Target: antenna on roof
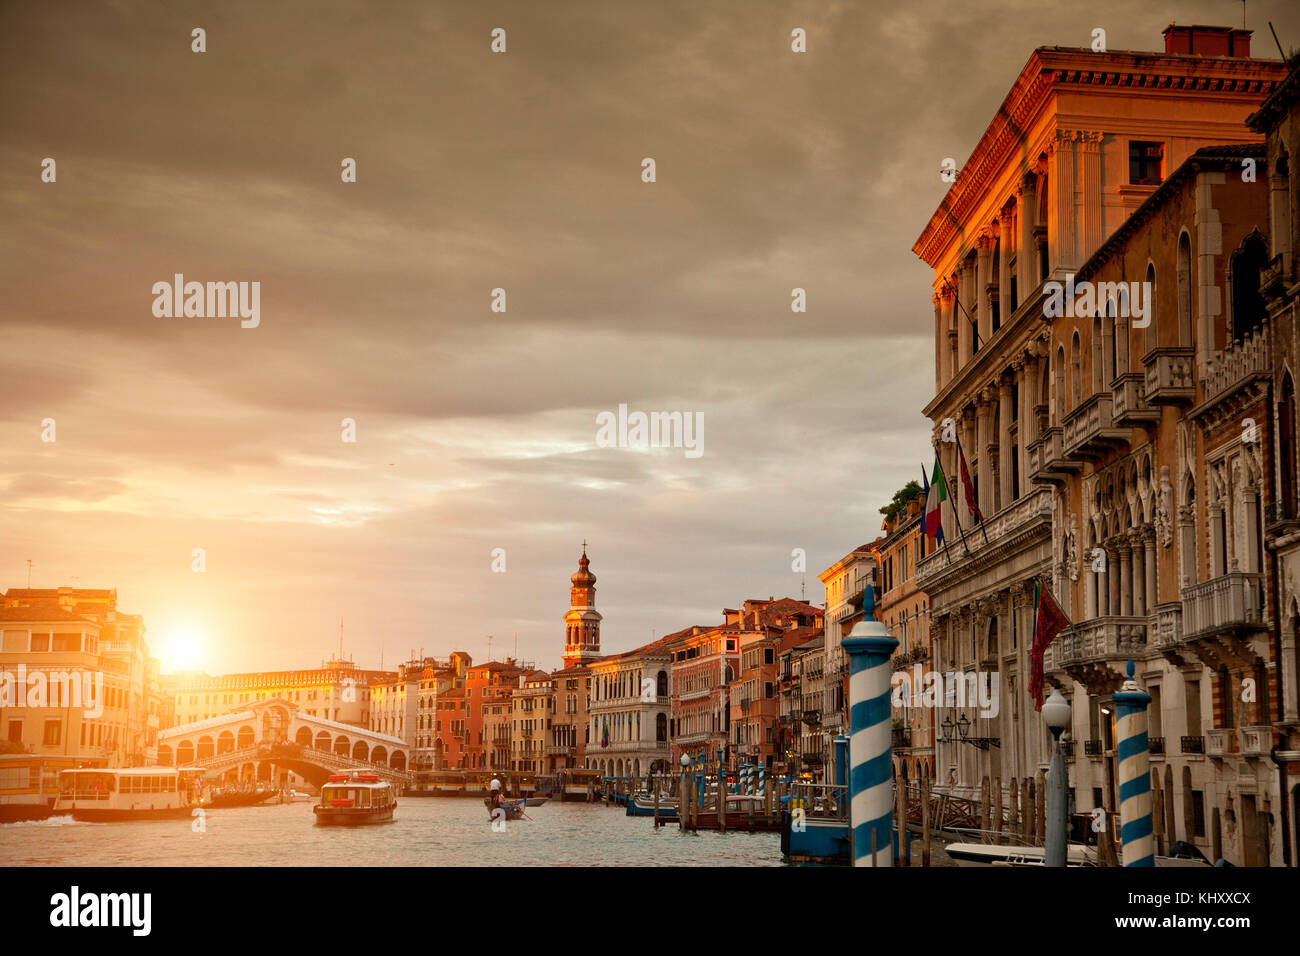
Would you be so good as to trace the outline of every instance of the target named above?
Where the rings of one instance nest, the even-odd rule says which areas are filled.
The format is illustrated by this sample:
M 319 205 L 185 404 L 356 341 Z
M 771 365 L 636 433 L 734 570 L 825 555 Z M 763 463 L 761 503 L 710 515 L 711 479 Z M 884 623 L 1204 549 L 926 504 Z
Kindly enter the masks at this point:
M 492 634 L 487 636 L 488 645 L 488 649 L 487 660 L 492 661 L 491 652 Z
M 1279 51 L 1279 53 L 1283 61 L 1286 62 L 1288 58 L 1285 53 L 1284 53 L 1278 37 L 1271 21 L 1268 22 L 1269 27 Z M 1244 17 L 1244 0 L 1243 1 L 1243 19 Z

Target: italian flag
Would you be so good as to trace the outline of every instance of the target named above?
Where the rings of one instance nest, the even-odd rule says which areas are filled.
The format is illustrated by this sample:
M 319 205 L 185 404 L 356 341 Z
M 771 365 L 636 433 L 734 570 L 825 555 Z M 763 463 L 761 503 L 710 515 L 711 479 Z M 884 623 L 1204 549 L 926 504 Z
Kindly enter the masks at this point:
M 922 475 L 925 486 L 925 507 L 923 525 L 925 535 L 934 538 L 937 544 L 942 544 L 944 540 L 941 505 L 947 498 L 947 489 L 943 471 L 936 457 L 932 479 L 927 483 L 923 470 Z

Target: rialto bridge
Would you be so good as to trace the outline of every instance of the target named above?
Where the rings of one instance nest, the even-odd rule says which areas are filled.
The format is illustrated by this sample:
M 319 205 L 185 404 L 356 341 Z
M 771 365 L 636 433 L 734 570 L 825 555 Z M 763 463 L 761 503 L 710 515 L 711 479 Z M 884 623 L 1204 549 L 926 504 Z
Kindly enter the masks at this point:
M 281 698 L 253 702 L 223 715 L 171 728 L 159 733 L 158 762 L 162 766 L 200 767 L 232 780 L 278 780 L 283 770 L 296 773 L 314 786 L 319 786 L 329 775 L 343 769 L 364 767 L 402 787 L 414 781 L 407 771 L 409 748 L 403 740 L 356 726 L 300 713 L 296 704 Z

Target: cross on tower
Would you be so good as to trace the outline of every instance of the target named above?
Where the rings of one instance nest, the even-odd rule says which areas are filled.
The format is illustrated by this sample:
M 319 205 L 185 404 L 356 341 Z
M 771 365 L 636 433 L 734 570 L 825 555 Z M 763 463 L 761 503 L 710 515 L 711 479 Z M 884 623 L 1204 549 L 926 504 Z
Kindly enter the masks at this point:
M 587 545 L 585 538 L 582 544 L 582 550 L 585 555 L 585 553 Z

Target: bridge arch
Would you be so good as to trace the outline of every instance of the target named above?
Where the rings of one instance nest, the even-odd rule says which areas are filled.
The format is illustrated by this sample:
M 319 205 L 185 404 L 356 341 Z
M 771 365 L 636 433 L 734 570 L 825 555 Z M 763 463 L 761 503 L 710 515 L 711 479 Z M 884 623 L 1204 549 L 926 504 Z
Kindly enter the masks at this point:
M 255 742 L 255 735 L 251 726 L 245 725 L 238 730 L 237 749 L 244 750 L 253 747 Z
M 193 742 L 189 740 L 183 740 L 178 743 L 176 750 L 176 758 L 177 766 L 185 766 L 193 763 L 195 759 L 195 748 Z
M 331 750 L 331 736 L 327 731 L 321 730 L 316 733 L 314 745 L 316 749 L 327 750 Z
M 340 735 L 334 739 L 334 746 L 333 750 L 337 754 L 345 757 L 349 755 L 350 741 L 346 735 Z
M 195 758 L 198 760 L 210 759 L 214 754 L 214 742 L 210 736 L 205 735 L 200 737 L 197 745 Z
M 159 766 L 172 766 L 174 756 L 172 748 L 164 744 L 158 746 L 157 753 L 157 761 Z
M 311 728 L 304 726 L 300 726 L 296 732 L 295 737 L 295 741 L 299 746 L 309 747 L 313 747 L 313 738 Z
M 225 730 L 218 735 L 216 752 L 220 754 L 229 753 L 235 751 L 235 736 L 233 732 L 229 730 Z
M 370 758 L 374 763 L 387 764 L 388 758 L 388 752 L 386 748 L 381 745 L 377 745 L 371 752 Z
M 359 740 L 352 746 L 352 758 L 361 761 L 369 761 L 369 749 L 365 741 Z
M 406 767 L 406 758 L 404 753 L 400 751 L 393 751 L 388 764 L 391 769 L 405 771 Z

